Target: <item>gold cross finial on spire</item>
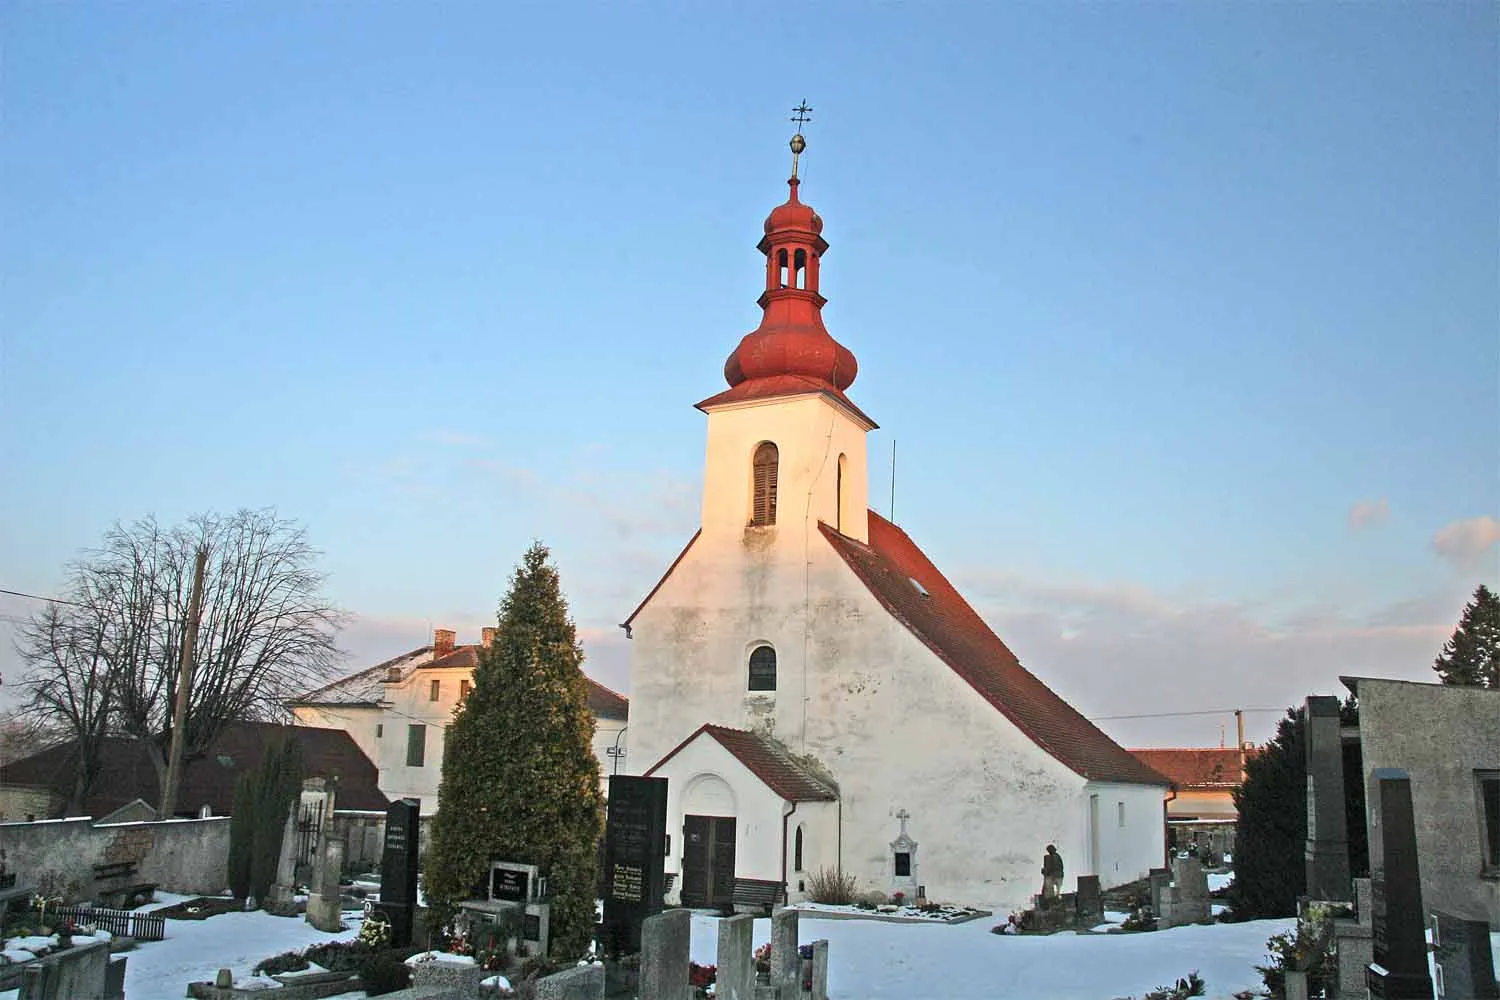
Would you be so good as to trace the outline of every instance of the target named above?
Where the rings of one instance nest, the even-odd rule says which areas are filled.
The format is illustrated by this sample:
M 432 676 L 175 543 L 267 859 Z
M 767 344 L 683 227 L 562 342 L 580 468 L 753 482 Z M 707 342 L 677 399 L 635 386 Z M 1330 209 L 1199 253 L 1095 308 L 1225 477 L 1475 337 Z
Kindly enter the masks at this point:
M 798 156 L 805 149 L 806 143 L 801 133 L 802 126 L 811 121 L 811 113 L 814 109 L 807 105 L 804 98 L 798 107 L 792 108 L 793 114 L 789 120 L 796 124 L 798 128 L 790 143 L 790 147 L 793 153 L 792 179 L 797 179 Z

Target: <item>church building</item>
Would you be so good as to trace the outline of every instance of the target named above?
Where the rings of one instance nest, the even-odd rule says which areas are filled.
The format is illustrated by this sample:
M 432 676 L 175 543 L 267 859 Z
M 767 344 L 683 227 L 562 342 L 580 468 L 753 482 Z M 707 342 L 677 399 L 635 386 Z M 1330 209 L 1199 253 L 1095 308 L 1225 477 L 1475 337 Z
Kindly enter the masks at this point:
M 708 419 L 700 529 L 623 626 L 631 640 L 630 771 L 668 778 L 669 872 L 675 875 L 671 898 L 691 906 L 727 906 L 784 891 L 791 902 L 804 898 L 813 873 L 833 868 L 856 877 L 859 891 L 1018 907 L 1040 889 L 1043 848 L 1055 843 L 1067 862 L 1066 890 L 1078 874 L 1098 874 L 1104 886 L 1128 882 L 1163 864 L 1167 780 L 1113 741 L 1028 671 L 903 530 L 868 508 L 867 434 L 877 426 L 848 394 L 857 374 L 856 356 L 827 333 L 821 316 L 820 267 L 828 246 L 822 218 L 800 199 L 797 160 L 806 143 L 794 136 L 789 198 L 768 216 L 758 248 L 766 257 L 761 322 L 730 354 L 723 371 L 728 388 L 696 404 Z

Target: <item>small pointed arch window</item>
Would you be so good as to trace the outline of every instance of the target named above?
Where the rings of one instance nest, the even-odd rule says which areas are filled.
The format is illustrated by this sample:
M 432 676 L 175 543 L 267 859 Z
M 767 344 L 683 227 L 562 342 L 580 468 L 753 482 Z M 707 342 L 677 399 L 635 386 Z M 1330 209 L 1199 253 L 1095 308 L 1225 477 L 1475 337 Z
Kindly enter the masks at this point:
M 796 871 L 804 871 L 804 825 L 799 824 L 795 832 L 794 849 L 794 860 L 793 869 Z
M 763 441 L 756 449 L 753 459 L 753 490 L 751 520 L 751 526 L 767 526 L 776 524 L 776 500 L 779 454 L 776 444 Z
M 748 664 L 748 690 L 753 691 L 776 691 L 776 654 L 774 648 L 768 645 L 761 645 L 751 651 Z
M 805 289 L 807 285 L 807 252 L 803 249 L 799 249 L 794 252 L 793 263 L 795 278 L 795 287 L 799 289 Z

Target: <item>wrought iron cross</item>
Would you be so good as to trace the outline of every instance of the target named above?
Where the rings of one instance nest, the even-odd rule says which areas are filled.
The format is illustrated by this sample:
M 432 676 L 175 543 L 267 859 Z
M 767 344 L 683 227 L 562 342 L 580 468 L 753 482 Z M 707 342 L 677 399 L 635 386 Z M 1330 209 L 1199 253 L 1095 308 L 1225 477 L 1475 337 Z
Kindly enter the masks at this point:
M 812 120 L 811 113 L 814 109 L 807 105 L 804 98 L 799 106 L 793 109 L 794 114 L 789 120 L 796 124 L 800 133 L 801 127 Z

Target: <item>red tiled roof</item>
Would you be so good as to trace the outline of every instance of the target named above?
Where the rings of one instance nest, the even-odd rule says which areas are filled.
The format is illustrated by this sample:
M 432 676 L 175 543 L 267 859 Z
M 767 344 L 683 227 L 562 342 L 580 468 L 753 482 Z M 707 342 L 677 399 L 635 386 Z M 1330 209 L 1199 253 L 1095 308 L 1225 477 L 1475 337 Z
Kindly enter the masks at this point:
M 835 801 L 838 796 L 837 789 L 826 780 L 793 759 L 783 746 L 759 734 L 711 724 L 705 724 L 653 765 L 645 774 L 649 777 L 680 751 L 704 733 L 711 736 L 767 786 L 788 802 Z
M 254 722 L 231 723 L 208 751 L 185 762 L 177 804 L 183 813 L 196 813 L 202 805 L 210 806 L 215 816 L 231 814 L 235 782 L 243 772 L 258 766 L 267 748 L 289 737 L 299 740 L 305 777 L 340 777 L 336 810 L 385 810 L 390 803 L 378 788 L 378 771 L 345 731 Z M 105 742 L 101 756 L 101 772 L 84 804 L 84 813 L 101 817 L 138 798 L 154 806 L 159 802 L 158 778 L 146 748 L 138 741 L 112 737 Z M 3 784 L 48 787 L 64 801 L 71 793 L 76 764 L 75 743 L 60 744 L 4 767 Z
M 820 523 L 824 536 L 876 598 L 903 625 L 1036 744 L 1066 766 L 1090 780 L 1166 786 L 1171 782 L 1114 742 L 1020 664 L 1018 659 L 902 530 L 870 510 L 868 546 Z M 911 581 L 921 583 L 925 596 Z
M 481 647 L 476 644 L 455 646 L 451 652 L 425 663 L 419 665 L 419 669 L 436 668 L 472 668 L 478 666 L 478 655 Z
M 755 400 L 819 393 L 835 400 L 874 429 L 879 426 L 841 391 L 824 381 L 803 375 L 788 374 L 747 380 L 696 404 L 696 408 L 703 410 L 713 406 Z
M 623 721 L 628 719 L 629 702 L 627 697 L 606 687 L 590 678 L 585 677 L 588 684 L 588 706 L 597 719 L 607 719 Z
M 1237 787 L 1241 782 L 1241 768 L 1239 752 L 1233 748 L 1153 748 L 1149 749 L 1132 749 L 1130 752 L 1152 769 L 1168 777 L 1178 789 L 1227 789 Z

